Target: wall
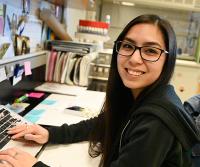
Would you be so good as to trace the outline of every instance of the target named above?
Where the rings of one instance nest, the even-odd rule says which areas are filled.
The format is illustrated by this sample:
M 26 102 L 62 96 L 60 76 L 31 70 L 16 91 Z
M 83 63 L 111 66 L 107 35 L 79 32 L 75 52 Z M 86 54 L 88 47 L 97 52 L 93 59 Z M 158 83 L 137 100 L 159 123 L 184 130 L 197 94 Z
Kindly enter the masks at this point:
M 0 0 L 0 3 L 2 3 L 14 6 L 16 8 L 22 9 L 22 0 Z M 41 0 L 32 0 L 30 1 L 31 3 L 31 9 L 30 14 L 32 15 L 36 15 L 38 12 L 39 5 Z
M 24 29 L 22 27 L 18 29 L 16 29 L 16 33 L 17 31 L 19 35 L 19 33 L 20 29 L 23 30 L 21 35 L 26 36 L 28 36 L 30 39 L 30 52 L 34 52 L 39 50 L 42 46 L 42 38 L 41 40 L 42 32 L 42 22 L 39 18 L 38 20 L 40 2 L 42 2 L 39 0 L 34 0 L 30 1 L 30 12 L 26 20 L 26 23 Z M 12 23 L 13 13 L 14 13 L 18 16 L 17 21 L 19 21 L 21 17 L 22 13 L 22 0 L 17 0 L 13 1 L 9 0 L 0 0 L 0 3 L 6 4 L 6 13 L 4 31 L 4 36 L 5 36 L 14 41 L 14 36 L 11 36 L 12 32 L 12 30 L 9 25 L 8 23 L 8 19 L 6 18 L 10 17 L 9 18 Z
M 75 34 L 76 30 L 77 32 L 77 27 L 79 23 L 80 18 L 81 19 L 85 19 L 86 15 L 86 7 L 84 5 L 82 0 L 67 0 L 65 6 L 66 6 L 64 12 L 64 22 L 67 26 L 67 31 L 69 35 L 73 38 L 74 38 Z
M 118 35 L 126 24 L 135 17 L 142 14 L 156 14 L 162 17 L 167 19 L 171 23 L 174 28 L 177 38 L 178 48 L 181 48 L 183 52 L 188 52 L 193 55 L 194 54 L 196 43 L 195 45 L 195 42 L 190 51 L 187 47 L 188 43 L 187 38 L 189 25 L 189 21 L 191 18 L 191 12 L 185 11 L 174 10 L 154 8 L 150 8 L 142 6 L 138 6 L 130 7 L 114 4 L 108 2 L 104 2 L 103 4 L 102 11 L 101 20 L 105 22 L 105 16 L 109 14 L 110 16 L 111 14 L 111 26 L 109 30 L 109 35 L 112 39 L 107 43 L 111 46 L 116 39 Z
M 38 81 L 39 80 L 44 80 L 44 76 L 46 59 L 47 52 L 43 51 L 35 53 L 35 50 L 34 53 L 23 55 L 21 56 L 11 57 L 3 59 L 0 60 L 0 68 L 5 70 L 9 69 L 11 71 L 12 71 L 11 69 L 14 69 L 15 64 L 19 64 L 23 66 L 24 62 L 29 61 L 31 62 L 32 74 L 30 77 L 23 77 L 23 82 L 24 80 L 25 79 L 30 78 L 34 79 L 32 78 L 36 77 Z M 10 15 L 10 19 L 12 19 L 12 14 L 15 13 L 21 15 L 22 7 L 22 5 L 21 0 L 0 0 L 0 3 L 8 5 L 11 12 L 9 13 Z M 31 8 L 30 15 L 33 15 L 36 20 L 33 20 L 35 21 L 29 19 L 29 23 L 38 24 L 37 20 L 40 22 L 37 18 L 38 14 L 38 9 L 40 5 L 40 0 L 31 0 Z M 29 30 L 31 34 L 35 36 L 36 35 L 32 33 L 35 31 L 37 31 L 35 33 L 39 34 L 39 32 L 32 26 Z M 5 84 L 5 86 L 7 85 L 7 87 L 8 93 L 11 88 L 16 88 L 14 87 L 11 85 Z M 0 95 L 0 101 L 3 96 L 2 92 Z M 10 73 L 9 77 L 11 77 L 14 74 L 11 72 Z M 2 89 L 7 95 L 7 91 L 3 88 Z M 0 86 L 1 88 L 3 83 L 1 81 Z M 38 34 L 39 37 L 39 39 L 41 39 L 41 35 L 39 36 Z M 33 40 L 33 38 L 30 38 L 30 40 Z M 25 27 L 27 28 L 28 26 L 26 25 Z M 8 81 L 7 80 L 4 82 L 3 80 L 4 83 Z M 7 33 L 10 34 L 10 31 Z M 26 31 L 25 28 L 24 31 Z

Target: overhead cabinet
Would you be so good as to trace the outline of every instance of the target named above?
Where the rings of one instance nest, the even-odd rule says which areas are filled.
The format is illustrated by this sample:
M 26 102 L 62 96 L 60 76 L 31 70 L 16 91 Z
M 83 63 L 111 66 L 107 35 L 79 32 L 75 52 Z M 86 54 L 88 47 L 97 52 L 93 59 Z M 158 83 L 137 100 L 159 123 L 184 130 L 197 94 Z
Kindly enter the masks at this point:
M 137 4 L 135 5 L 151 6 L 155 8 L 156 7 L 171 9 L 191 11 L 196 11 L 196 12 L 200 11 L 200 0 L 125 0 L 127 2 L 131 2 Z M 123 0 L 114 0 L 114 3 L 118 3 L 120 4 Z M 111 0 L 107 0 L 109 1 Z

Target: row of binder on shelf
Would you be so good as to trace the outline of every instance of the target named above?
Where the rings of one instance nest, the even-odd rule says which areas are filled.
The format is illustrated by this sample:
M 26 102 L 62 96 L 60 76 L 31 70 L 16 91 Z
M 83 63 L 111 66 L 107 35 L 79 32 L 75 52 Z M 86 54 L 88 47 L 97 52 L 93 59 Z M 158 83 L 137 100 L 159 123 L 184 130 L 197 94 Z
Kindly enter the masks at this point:
M 47 49 L 51 50 L 52 49 L 58 51 L 60 51 L 71 52 L 79 54 L 86 54 L 97 51 L 98 47 L 98 45 L 94 43 L 85 43 L 73 41 L 54 40 L 50 41 L 47 41 Z
M 51 51 L 48 56 L 47 60 L 46 67 L 45 81 L 50 82 L 54 82 L 66 84 L 70 85 L 87 86 L 88 86 L 88 78 L 90 70 L 90 65 L 91 61 L 95 59 L 97 57 L 97 53 L 93 52 L 89 54 L 83 55 L 79 55 L 75 53 L 69 52 L 65 52 Z

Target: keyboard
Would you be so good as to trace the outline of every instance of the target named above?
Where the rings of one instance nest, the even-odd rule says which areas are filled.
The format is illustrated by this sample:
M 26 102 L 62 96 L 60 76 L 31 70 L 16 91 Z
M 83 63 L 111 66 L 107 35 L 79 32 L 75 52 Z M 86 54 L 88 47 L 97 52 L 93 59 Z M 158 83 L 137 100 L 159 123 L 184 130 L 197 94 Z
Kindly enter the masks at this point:
M 7 130 L 12 127 L 16 125 L 21 123 L 25 123 L 25 119 L 24 121 L 23 117 L 19 116 L 20 115 L 13 113 L 15 112 L 12 112 L 7 109 L 0 106 L 0 148 L 1 150 L 4 146 L 5 145 L 11 140 L 10 136 L 7 134 Z

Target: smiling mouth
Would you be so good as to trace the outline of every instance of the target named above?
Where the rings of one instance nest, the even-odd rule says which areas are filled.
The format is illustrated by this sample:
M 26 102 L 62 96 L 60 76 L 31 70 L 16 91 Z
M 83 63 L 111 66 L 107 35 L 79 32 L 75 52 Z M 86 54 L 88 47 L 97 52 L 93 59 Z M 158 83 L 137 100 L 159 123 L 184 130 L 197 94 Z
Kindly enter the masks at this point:
M 133 76 L 140 76 L 144 74 L 145 72 L 140 71 L 136 71 L 128 69 L 126 69 L 127 73 Z

